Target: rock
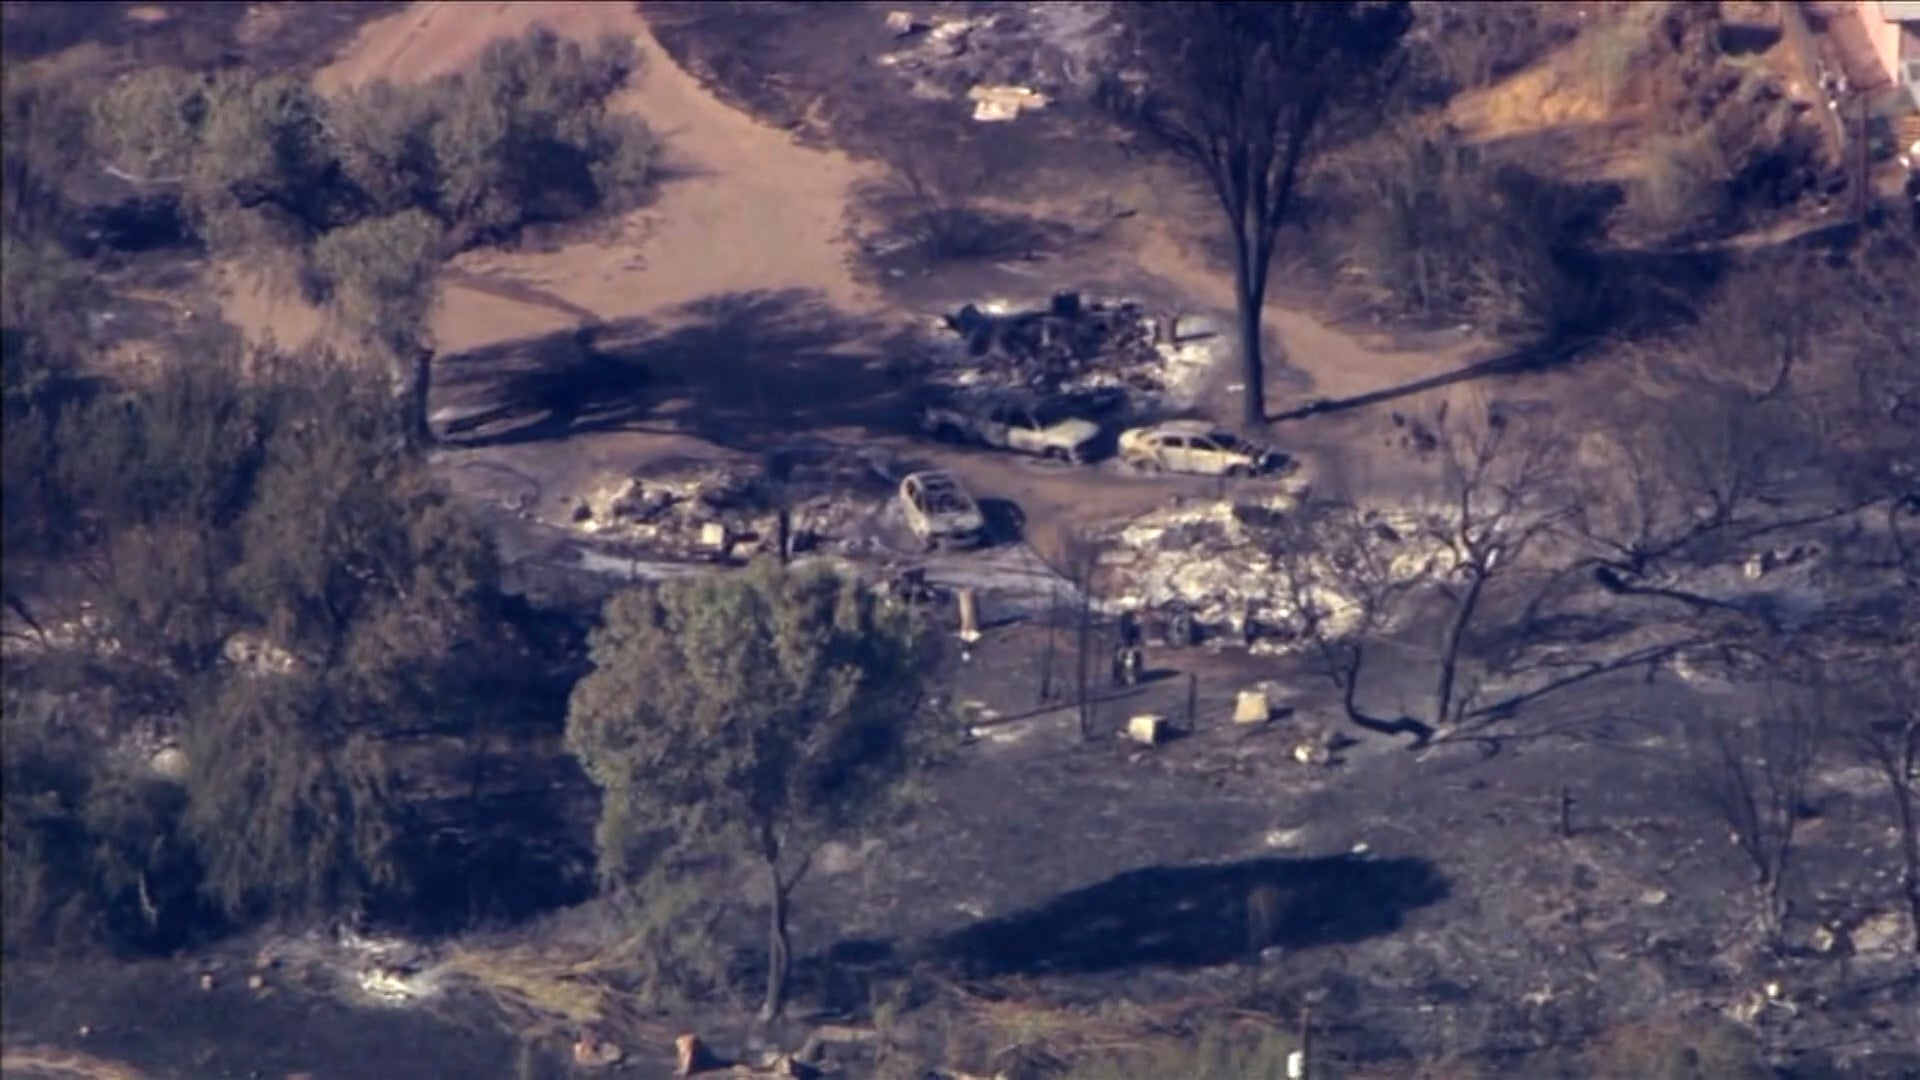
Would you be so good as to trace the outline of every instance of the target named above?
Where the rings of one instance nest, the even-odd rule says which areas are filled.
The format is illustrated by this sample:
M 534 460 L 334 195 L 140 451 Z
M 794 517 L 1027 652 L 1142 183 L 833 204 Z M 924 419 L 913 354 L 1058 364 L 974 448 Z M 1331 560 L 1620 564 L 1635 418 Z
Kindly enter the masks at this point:
M 1890 954 L 1902 951 L 1907 933 L 1906 919 L 1897 912 L 1884 912 L 1864 920 L 1854 931 L 1851 936 L 1857 955 Z
M 166 746 L 154 753 L 149 760 L 149 764 L 154 773 L 167 780 L 181 781 L 186 778 L 189 763 L 186 754 L 176 746 Z
M 1666 903 L 1671 895 L 1664 889 L 1655 888 L 1643 891 L 1638 898 L 1640 904 L 1648 906 L 1658 906 Z
M 1141 745 L 1152 746 L 1164 741 L 1170 732 L 1169 726 L 1165 717 L 1155 714 L 1141 714 L 1133 717 L 1128 721 L 1127 732 L 1128 738 Z
M 926 24 L 916 21 L 912 15 L 907 12 L 895 10 L 888 13 L 885 17 L 885 27 L 896 37 L 905 37 L 910 36 L 927 28 Z
M 1822 925 L 1815 928 L 1810 936 L 1810 944 L 1814 951 L 1821 954 L 1828 954 L 1833 952 L 1838 942 L 1838 938 L 1834 931 L 1829 927 Z
M 676 1040 L 677 1059 L 676 1066 L 676 1076 L 684 1078 L 720 1067 L 723 1063 L 718 1060 L 694 1034 L 681 1034 Z
M 975 104 L 973 119 L 978 122 L 1002 122 L 1014 120 L 1027 111 L 1036 111 L 1047 106 L 1050 100 L 1043 94 L 1024 86 L 982 86 L 974 86 L 967 95 Z
M 213 974 L 209 972 L 207 973 L 202 973 L 199 978 L 199 986 L 202 991 L 211 991 L 215 986 L 215 978 Z
M 1272 714 L 1271 705 L 1266 688 L 1262 686 L 1253 689 L 1240 691 L 1236 699 L 1233 721 L 1237 724 L 1263 724 L 1270 721 Z
M 585 1068 L 603 1068 L 618 1064 L 625 1057 L 622 1048 L 610 1040 L 605 1039 L 592 1032 L 582 1032 L 573 1045 L 573 1058 L 577 1066 Z
M 1331 754 L 1323 740 L 1311 740 L 1296 745 L 1292 752 L 1294 759 L 1303 765 L 1318 766 L 1328 766 L 1331 762 Z
M 248 989 L 258 992 L 265 988 L 265 978 L 261 975 L 256 973 L 249 976 L 247 983 Z

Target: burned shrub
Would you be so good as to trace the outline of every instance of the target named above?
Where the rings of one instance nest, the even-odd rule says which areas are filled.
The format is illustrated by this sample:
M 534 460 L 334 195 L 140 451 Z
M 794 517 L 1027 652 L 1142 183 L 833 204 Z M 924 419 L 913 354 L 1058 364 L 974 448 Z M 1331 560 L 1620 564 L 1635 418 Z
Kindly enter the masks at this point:
M 1387 140 L 1382 150 L 1354 171 L 1353 184 L 1362 194 L 1354 252 L 1362 271 L 1387 302 L 1416 317 L 1470 322 L 1499 333 L 1549 334 L 1585 319 L 1594 300 L 1573 258 L 1595 223 L 1594 207 L 1574 189 L 1552 183 L 1469 144 L 1451 127 L 1409 129 Z

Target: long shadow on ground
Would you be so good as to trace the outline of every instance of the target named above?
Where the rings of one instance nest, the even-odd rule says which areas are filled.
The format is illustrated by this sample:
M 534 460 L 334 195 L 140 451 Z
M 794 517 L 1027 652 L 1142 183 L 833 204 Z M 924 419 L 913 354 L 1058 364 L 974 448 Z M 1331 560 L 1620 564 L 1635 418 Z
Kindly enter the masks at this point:
M 1270 858 L 1222 865 L 1143 868 L 1060 896 L 1039 907 L 973 925 L 936 943 L 935 953 L 975 978 L 1015 975 L 1091 974 L 1138 967 L 1193 968 L 1218 965 L 1246 957 L 1251 946 L 1305 947 L 1358 941 L 1395 931 L 1407 911 L 1440 901 L 1449 893 L 1445 880 L 1426 860 L 1336 857 L 1309 859 Z M 1262 913 L 1262 893 L 1278 903 Z
M 634 319 L 604 323 L 440 358 L 434 378 L 437 397 L 460 400 L 465 415 L 445 425 L 448 439 L 466 446 L 502 445 L 554 440 L 596 431 L 670 429 L 738 449 L 754 449 L 803 431 L 837 427 L 890 428 L 897 427 L 908 387 L 897 366 L 885 362 L 890 350 L 876 324 L 842 315 L 809 290 L 726 293 L 685 306 L 669 328 Z

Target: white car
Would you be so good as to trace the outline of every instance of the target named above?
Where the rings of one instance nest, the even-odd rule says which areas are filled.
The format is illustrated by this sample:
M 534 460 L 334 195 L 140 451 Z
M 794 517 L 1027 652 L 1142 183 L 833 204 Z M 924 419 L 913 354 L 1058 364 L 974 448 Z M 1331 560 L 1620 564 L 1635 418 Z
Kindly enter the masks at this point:
M 985 519 L 976 502 L 949 472 L 930 470 L 908 474 L 901 483 L 900 497 L 908 526 L 928 551 L 946 546 L 975 547 L 985 543 L 987 534 Z
M 1118 454 L 1124 463 L 1145 473 L 1169 472 L 1211 476 L 1245 477 L 1273 471 L 1284 467 L 1288 460 L 1284 454 L 1249 442 L 1212 424 L 1200 421 L 1173 421 L 1126 431 L 1119 437 Z
M 970 403 L 959 401 L 927 406 L 920 415 L 923 429 L 937 438 L 968 442 L 1080 464 L 1088 460 L 1100 435 L 1099 424 L 1070 414 L 1063 405 L 1049 403 L 1030 407 L 1017 402 Z

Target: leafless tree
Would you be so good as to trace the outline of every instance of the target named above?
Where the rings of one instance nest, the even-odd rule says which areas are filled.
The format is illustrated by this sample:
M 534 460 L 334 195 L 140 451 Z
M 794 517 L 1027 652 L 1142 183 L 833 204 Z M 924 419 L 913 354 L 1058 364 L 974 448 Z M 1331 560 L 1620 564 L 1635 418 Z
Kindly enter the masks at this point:
M 1565 449 L 1543 424 L 1495 409 L 1464 417 L 1443 407 L 1412 422 L 1414 446 L 1438 463 L 1442 501 L 1410 535 L 1353 507 L 1324 507 L 1280 528 L 1270 544 L 1282 589 L 1306 638 L 1318 649 L 1343 696 L 1350 720 L 1371 730 L 1412 735 L 1418 744 L 1459 727 L 1469 718 L 1477 694 L 1462 691 L 1462 669 L 1470 630 L 1494 581 L 1523 569 L 1533 548 L 1560 525 L 1568 514 L 1559 470 Z M 1421 716 L 1384 720 L 1365 714 L 1356 700 L 1369 648 L 1428 584 L 1447 602 L 1437 644 L 1433 687 Z M 1424 549 L 1433 555 L 1424 573 L 1406 565 Z
M 1719 535 L 1736 530 L 1762 527 L 1774 520 L 1762 511 L 1778 502 L 1779 480 L 1804 445 L 1789 405 L 1752 402 L 1721 384 L 1692 379 L 1682 381 L 1669 401 L 1638 403 L 1630 418 L 1606 435 L 1608 467 L 1590 470 L 1590 490 L 1584 492 L 1574 523 L 1578 532 L 1598 550 L 1597 565 L 1638 580 Z
M 1509 418 L 1497 409 L 1475 419 L 1449 421 L 1444 405 L 1436 412 L 1433 427 L 1445 495 L 1450 499 L 1444 537 L 1453 554 L 1456 579 L 1441 586 L 1453 608 L 1441 640 L 1438 675 L 1432 706 L 1436 725 L 1456 727 L 1464 717 L 1466 703 L 1456 692 L 1461 648 L 1487 587 L 1496 575 L 1518 565 L 1534 545 L 1568 518 L 1573 505 L 1566 501 L 1561 471 L 1567 448 L 1541 423 Z
M 1766 685 L 1760 710 L 1753 717 L 1723 712 L 1703 717 L 1691 729 L 1690 761 L 1696 791 L 1729 828 L 1731 840 L 1754 869 L 1754 887 L 1761 932 L 1769 945 L 1778 948 L 1788 913 L 1784 888 L 1791 865 L 1813 769 L 1828 726 L 1828 692 L 1815 682 L 1789 683 L 1783 676 Z M 1783 665 L 1787 657 L 1772 649 L 1763 659 L 1775 665 Z
M 1121 75 L 1108 81 L 1102 97 L 1123 121 L 1187 164 L 1205 180 L 1227 220 L 1234 244 L 1236 300 L 1245 387 L 1243 420 L 1250 428 L 1266 422 L 1260 318 L 1278 234 L 1294 210 L 1300 179 L 1320 147 L 1377 97 L 1383 78 L 1392 71 L 1412 16 L 1405 2 L 1266 0 L 1259 2 L 1174 2 L 1120 5 L 1124 47 Z
M 1873 768 L 1883 780 L 1897 831 L 1902 897 L 1910 919 L 1910 949 L 1920 955 L 1920 672 L 1910 650 L 1899 672 L 1879 687 L 1879 701 L 1851 721 L 1846 734 L 1849 746 L 1863 763 Z M 1920 649 L 1920 642 L 1909 642 L 1909 650 Z
M 1834 681 L 1844 681 L 1846 692 L 1835 712 L 1838 741 L 1855 761 L 1871 769 L 1882 780 L 1896 840 L 1901 899 L 1910 919 L 1910 948 L 1920 954 L 1920 590 L 1900 594 L 1894 607 L 1863 626 L 1833 619 L 1806 651 Z

